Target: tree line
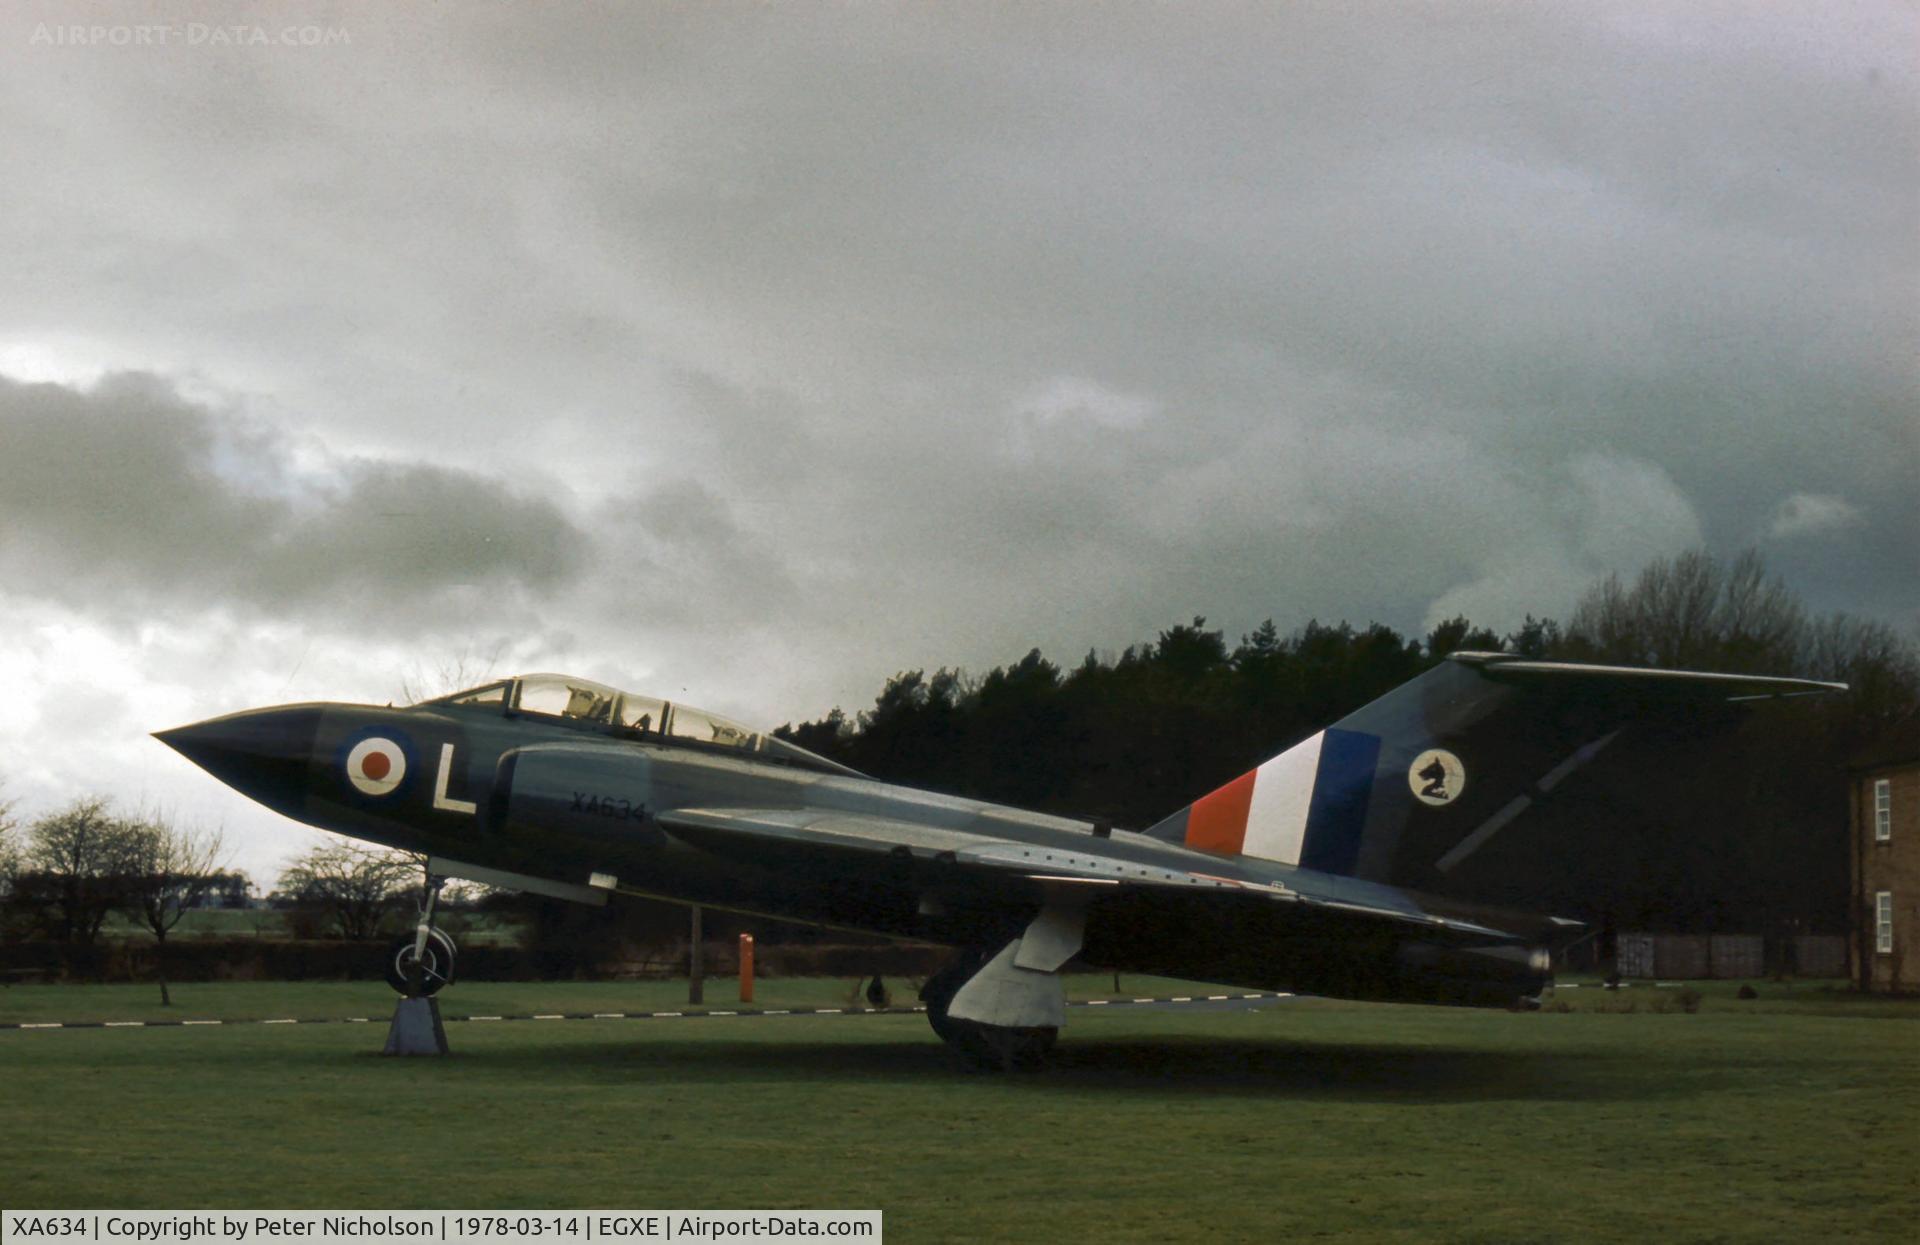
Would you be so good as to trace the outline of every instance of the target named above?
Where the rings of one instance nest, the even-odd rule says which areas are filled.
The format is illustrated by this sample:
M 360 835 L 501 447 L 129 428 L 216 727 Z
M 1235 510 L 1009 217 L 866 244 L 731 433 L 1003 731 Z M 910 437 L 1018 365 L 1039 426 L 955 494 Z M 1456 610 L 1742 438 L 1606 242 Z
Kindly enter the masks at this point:
M 70 968 L 75 954 L 98 946 L 109 919 L 116 914 L 155 939 L 153 965 L 163 1005 L 171 1005 L 168 940 L 188 912 L 203 907 L 250 905 L 247 875 L 222 867 L 222 837 L 184 827 L 154 812 L 122 813 L 105 800 L 87 795 L 20 827 L 0 801 L 0 936 L 9 941 L 42 940 L 64 945 Z M 370 943 L 411 930 L 424 897 L 424 856 L 339 838 L 331 838 L 290 860 L 267 899 L 274 928 L 293 941 Z M 665 945 L 685 936 L 686 914 L 681 906 L 634 900 L 616 905 L 613 913 L 454 880 L 443 883 L 436 922 L 451 932 L 464 933 L 481 913 L 518 927 L 517 941 L 541 975 L 558 978 L 638 948 Z M 730 937 L 745 926 L 724 917 L 712 922 L 715 937 Z
M 13 842 L 17 828 L 9 805 L 0 805 L 0 918 L 8 937 L 35 932 L 69 944 L 93 944 L 109 916 L 117 912 L 154 937 L 162 1004 L 171 1004 L 165 969 L 166 940 L 185 915 L 231 878 L 221 867 L 224 850 L 220 833 L 185 827 L 156 812 L 121 814 L 103 797 L 85 796 L 30 823 L 23 844 Z
M 1753 712 L 1732 732 L 1610 749 L 1580 789 L 1557 800 L 1550 834 L 1503 836 L 1507 860 L 1480 871 L 1471 898 L 1665 930 L 1844 929 L 1847 899 L 1846 759 L 1879 731 L 1920 706 L 1920 660 L 1913 643 L 1884 624 L 1841 614 L 1816 615 L 1751 551 L 1730 559 L 1696 551 L 1652 563 L 1630 579 L 1610 575 L 1587 591 L 1565 622 L 1533 617 L 1504 635 L 1457 616 L 1414 638 L 1385 625 L 1311 622 L 1284 636 L 1270 619 L 1233 643 L 1199 616 L 1110 656 L 1091 651 L 1069 670 L 1035 650 L 977 677 L 955 667 L 902 671 L 886 681 L 869 709 L 782 726 L 775 734 L 877 778 L 1142 829 L 1461 650 L 1494 650 L 1541 658 L 1805 677 L 1849 682 L 1850 694 Z

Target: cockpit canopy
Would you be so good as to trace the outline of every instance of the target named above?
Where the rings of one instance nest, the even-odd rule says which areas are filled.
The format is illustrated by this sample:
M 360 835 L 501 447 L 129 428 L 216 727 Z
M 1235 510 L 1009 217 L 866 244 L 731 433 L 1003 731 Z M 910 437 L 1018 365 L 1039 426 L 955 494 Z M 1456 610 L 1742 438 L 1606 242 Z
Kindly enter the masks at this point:
M 725 748 L 831 772 L 854 773 L 845 767 L 778 738 L 755 731 L 720 716 L 689 706 L 615 689 L 593 681 L 565 675 L 541 673 L 523 675 L 420 703 L 458 707 L 491 708 L 500 713 L 536 715 L 585 726 L 598 726 L 622 736 Z

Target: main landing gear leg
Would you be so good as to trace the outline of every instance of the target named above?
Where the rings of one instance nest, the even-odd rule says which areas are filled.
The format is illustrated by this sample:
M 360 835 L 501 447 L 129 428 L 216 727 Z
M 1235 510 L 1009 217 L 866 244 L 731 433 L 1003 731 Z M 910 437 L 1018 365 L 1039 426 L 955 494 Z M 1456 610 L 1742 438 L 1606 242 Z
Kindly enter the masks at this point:
M 388 958 L 387 975 L 390 984 L 402 994 L 391 1022 L 384 1053 L 388 1055 L 445 1055 L 449 1051 L 435 994 L 452 980 L 455 947 L 450 937 L 432 925 L 440 889 L 445 880 L 427 872 L 425 880 L 425 899 L 415 933 L 396 942 Z

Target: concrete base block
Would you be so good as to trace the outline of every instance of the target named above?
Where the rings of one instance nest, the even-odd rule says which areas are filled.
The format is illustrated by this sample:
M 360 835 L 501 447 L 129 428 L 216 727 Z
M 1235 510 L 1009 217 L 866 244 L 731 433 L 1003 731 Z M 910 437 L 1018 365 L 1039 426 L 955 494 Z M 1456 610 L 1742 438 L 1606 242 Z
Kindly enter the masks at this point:
M 446 1055 L 449 1049 L 436 998 L 403 998 L 398 1002 L 389 1030 L 383 1055 Z

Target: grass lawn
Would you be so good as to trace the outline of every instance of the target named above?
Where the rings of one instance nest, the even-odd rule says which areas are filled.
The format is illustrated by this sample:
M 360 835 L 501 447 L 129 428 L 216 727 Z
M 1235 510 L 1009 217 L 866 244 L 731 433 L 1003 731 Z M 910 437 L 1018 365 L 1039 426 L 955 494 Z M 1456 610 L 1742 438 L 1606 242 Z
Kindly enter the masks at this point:
M 1858 993 L 1844 979 L 1810 980 L 1697 981 L 1664 983 L 1628 982 L 1615 989 L 1606 989 L 1598 978 L 1573 977 L 1563 979 L 1544 1001 L 1547 1010 L 1622 1014 L 1683 1011 L 1691 1004 L 1701 1012 L 1745 1015 L 1776 1014 L 1920 1019 L 1920 1000 Z M 1753 997 L 1738 997 L 1744 987 Z
M 146 1021 L 200 1019 L 257 1020 L 270 1018 L 329 1019 L 391 1016 L 395 995 L 383 982 L 189 982 L 170 985 L 173 1006 L 162 1008 L 157 984 L 26 985 L 0 989 L 0 1023 Z M 441 997 L 445 1015 L 725 1010 L 818 1007 L 866 1008 L 865 979 L 801 978 L 758 978 L 752 1004 L 740 1003 L 736 977 L 707 977 L 703 1006 L 689 1005 L 686 980 L 582 983 L 460 982 Z M 1119 978 L 1125 996 L 1223 993 L 1223 988 L 1137 975 Z M 1112 975 L 1069 975 L 1068 992 L 1072 1000 L 1113 997 Z M 888 978 L 892 1005 L 912 1007 L 917 1001 L 917 980 Z
M 1912 1160 L 1920 1139 L 1920 1005 L 1813 997 L 1767 1001 L 1743 1003 L 1714 988 L 1696 1013 L 1619 1010 L 1620 993 L 1578 989 L 1569 1010 L 1516 1014 L 1291 1000 L 1247 1012 L 1075 1011 L 1051 1070 L 1000 1077 L 959 1071 L 917 1015 L 454 1025 L 450 1059 L 382 1060 L 378 1025 L 0 1031 L 8 1126 L 0 1140 L 0 1203 L 11 1209 L 72 1206 L 881 1207 L 890 1240 L 1276 1240 L 1302 1236 L 1384 1241 L 1701 1240 L 1910 1240 L 1920 1201 Z M 446 1011 L 639 1010 L 684 999 L 684 983 L 599 986 L 463 983 L 445 995 Z M 387 1014 L 384 986 L 247 985 L 182 986 L 183 1006 L 245 1016 Z M 0 993 L 0 1008 L 72 1020 L 72 1007 L 114 1010 L 121 987 L 19 987 Z M 762 982 L 766 1005 L 839 1005 L 851 982 Z

